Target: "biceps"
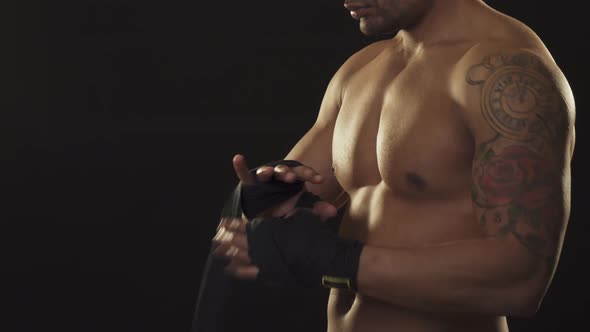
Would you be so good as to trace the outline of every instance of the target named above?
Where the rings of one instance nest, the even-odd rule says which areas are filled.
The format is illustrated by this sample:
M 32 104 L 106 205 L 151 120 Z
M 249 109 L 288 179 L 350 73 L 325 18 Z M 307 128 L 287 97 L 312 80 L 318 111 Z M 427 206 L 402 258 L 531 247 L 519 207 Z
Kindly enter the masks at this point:
M 502 236 L 513 236 L 533 255 L 546 259 L 553 260 L 560 245 L 561 234 L 565 223 L 564 182 L 560 166 L 544 158 L 526 146 L 504 141 L 499 136 L 491 141 L 480 144 L 473 166 L 472 196 L 480 224 L 489 235 Z
M 333 127 L 319 125 L 315 125 L 303 136 L 284 159 L 293 159 L 299 161 L 305 165 L 311 167 L 321 174 L 324 178 L 323 182 L 319 184 L 306 183 L 306 188 L 310 191 L 319 196 L 324 200 L 337 204 L 342 195 L 343 190 L 332 172 L 332 147 Z

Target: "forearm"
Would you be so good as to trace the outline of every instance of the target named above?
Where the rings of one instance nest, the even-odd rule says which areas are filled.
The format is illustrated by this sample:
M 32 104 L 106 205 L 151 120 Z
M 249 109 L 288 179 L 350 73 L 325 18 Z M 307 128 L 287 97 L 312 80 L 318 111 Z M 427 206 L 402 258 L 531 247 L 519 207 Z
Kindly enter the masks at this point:
M 403 249 L 399 248 L 393 249 L 379 248 L 368 245 L 364 248 L 360 261 L 357 281 L 358 290 L 361 294 L 413 310 L 432 312 L 469 312 L 483 314 L 506 315 L 530 315 L 540 301 L 539 294 L 545 290 L 540 265 L 519 247 L 519 243 L 510 237 L 491 237 L 482 239 L 467 240 L 424 247 Z

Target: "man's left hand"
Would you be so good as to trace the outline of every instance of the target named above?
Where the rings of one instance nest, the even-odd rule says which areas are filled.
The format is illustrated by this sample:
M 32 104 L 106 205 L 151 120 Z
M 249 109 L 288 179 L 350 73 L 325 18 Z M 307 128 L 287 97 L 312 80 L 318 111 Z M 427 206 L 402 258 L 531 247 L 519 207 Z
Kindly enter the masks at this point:
M 217 233 L 212 241 L 218 247 L 213 251 L 217 256 L 229 258 L 229 263 L 225 268 L 227 272 L 236 277 L 242 279 L 247 279 L 254 280 L 258 274 L 259 270 L 256 266 L 251 264 L 251 259 L 248 253 L 248 244 L 246 232 L 246 227 L 247 219 L 244 217 L 240 218 L 222 218 Z
M 256 279 L 259 270 L 255 265 L 251 264 L 251 259 L 248 253 L 249 249 L 246 231 L 246 224 L 248 221 L 243 215 L 242 218 L 222 218 L 215 236 L 212 241 L 218 246 L 213 252 L 218 256 L 227 258 L 230 261 L 226 267 L 226 271 L 237 278 L 251 280 Z M 335 208 L 329 203 L 325 202 L 317 202 L 322 204 L 316 204 L 313 209 L 308 209 L 316 215 L 323 221 L 333 217 Z M 292 215 L 298 208 L 288 211 L 285 217 Z

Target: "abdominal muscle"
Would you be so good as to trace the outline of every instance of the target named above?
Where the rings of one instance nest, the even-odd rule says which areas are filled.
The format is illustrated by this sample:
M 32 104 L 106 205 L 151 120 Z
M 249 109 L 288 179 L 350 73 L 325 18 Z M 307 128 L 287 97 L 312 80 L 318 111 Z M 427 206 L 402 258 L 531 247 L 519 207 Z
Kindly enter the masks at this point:
M 409 199 L 399 194 L 395 194 L 382 182 L 377 185 L 364 187 L 349 193 L 350 199 L 349 207 L 343 219 L 340 233 L 342 237 L 359 239 L 370 245 L 390 248 L 420 246 L 456 240 L 483 236 L 477 224 L 473 222 L 471 202 L 468 194 L 446 199 L 430 200 Z M 503 332 L 508 331 L 505 317 L 482 316 L 470 314 L 453 313 L 441 314 L 418 312 L 346 290 L 333 289 L 330 294 L 328 306 L 328 332 L 378 332 L 382 331 L 419 332 L 465 331 L 474 332 Z

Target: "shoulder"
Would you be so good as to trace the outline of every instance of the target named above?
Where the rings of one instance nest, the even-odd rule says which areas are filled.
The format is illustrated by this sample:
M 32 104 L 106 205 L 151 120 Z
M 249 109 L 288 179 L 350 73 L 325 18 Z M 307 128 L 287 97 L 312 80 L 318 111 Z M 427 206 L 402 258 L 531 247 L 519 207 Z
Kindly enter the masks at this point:
M 538 98 L 553 95 L 561 100 L 572 115 L 575 111 L 575 105 L 573 93 L 566 78 L 558 65 L 547 50 L 539 47 L 524 47 L 517 44 L 504 42 L 488 42 L 476 44 L 468 50 L 455 65 L 452 70 L 451 85 L 452 95 L 459 104 L 468 106 L 470 102 L 469 95 L 482 98 L 487 95 L 501 92 L 510 94 L 510 89 L 514 88 L 522 92 L 531 92 Z
M 568 140 L 573 133 L 575 114 L 574 97 L 565 77 L 549 53 L 542 48 L 526 47 L 504 42 L 491 42 L 474 45 L 456 64 L 451 82 L 451 95 L 458 105 L 469 128 L 477 140 L 498 134 L 505 138 L 520 141 L 529 141 L 536 137 L 543 137 L 547 139 Z
M 573 119 L 575 115 L 575 103 L 572 91 L 566 78 L 558 65 L 554 60 L 548 50 L 540 47 L 524 47 L 511 42 L 495 41 L 475 45 L 465 53 L 453 68 L 451 78 L 451 93 L 456 102 L 467 112 L 474 110 L 478 111 L 483 107 L 490 107 L 489 103 L 500 101 L 507 102 L 511 94 L 519 93 L 520 99 L 514 99 L 514 102 L 526 97 L 537 103 L 548 102 L 559 104 L 561 110 Z M 526 103 L 519 106 L 525 107 Z
M 548 49 L 535 31 L 519 20 L 495 11 L 490 13 L 486 20 L 489 29 L 484 35 L 480 35 L 454 65 L 451 72 L 451 83 L 457 84 L 464 89 L 483 79 L 488 83 L 495 78 L 516 73 L 526 73 L 552 86 L 565 100 L 568 104 L 570 109 L 574 111 L 574 100 L 569 83 Z
M 386 47 L 392 43 L 392 40 L 381 40 L 370 44 L 364 47 L 353 54 L 343 63 L 335 75 L 334 74 L 335 79 L 342 81 L 346 81 L 349 77 L 355 73 L 382 52 Z
M 351 76 L 352 76 L 385 49 L 392 41 L 390 40 L 382 40 L 370 44 L 366 46 L 352 55 L 344 62 L 333 76 L 328 86 L 327 92 L 330 97 L 337 99 L 341 98 L 341 94 Z
M 382 52 L 382 51 L 396 42 L 394 39 L 387 39 L 383 40 L 380 40 L 369 44 L 358 51 L 351 56 L 349 58 L 344 65 L 348 64 L 353 65 L 359 63 L 364 63 L 370 60 Z

